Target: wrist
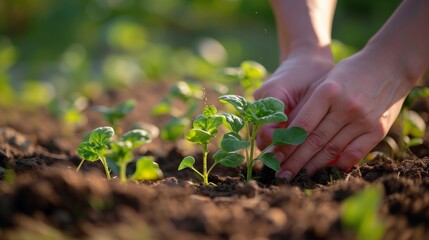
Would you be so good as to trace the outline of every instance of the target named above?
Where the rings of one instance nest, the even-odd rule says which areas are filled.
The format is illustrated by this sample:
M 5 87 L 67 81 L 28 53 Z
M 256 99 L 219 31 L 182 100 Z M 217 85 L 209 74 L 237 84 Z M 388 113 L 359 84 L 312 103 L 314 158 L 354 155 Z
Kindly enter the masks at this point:
M 381 62 L 392 74 L 408 84 L 411 89 L 421 77 L 424 73 L 424 71 L 418 71 L 411 65 L 413 61 L 409 61 L 408 57 L 403 55 L 399 49 L 395 47 L 388 43 L 386 43 L 377 39 L 371 39 L 364 48 L 361 52 L 366 58 L 364 59 L 371 59 L 375 65 L 379 65 Z
M 332 53 L 330 45 L 328 45 L 324 47 L 317 46 L 303 45 L 299 45 L 301 46 L 296 46 L 292 48 L 286 53 L 282 59 L 283 60 L 291 58 L 304 58 L 316 61 L 325 62 L 328 64 L 334 64 L 333 54 Z

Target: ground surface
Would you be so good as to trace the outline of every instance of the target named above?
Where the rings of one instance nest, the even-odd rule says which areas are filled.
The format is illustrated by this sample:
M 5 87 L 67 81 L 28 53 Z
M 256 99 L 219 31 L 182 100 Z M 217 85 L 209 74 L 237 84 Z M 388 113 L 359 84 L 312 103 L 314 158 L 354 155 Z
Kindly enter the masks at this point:
M 95 127 L 106 125 L 97 113 L 88 111 L 89 123 L 71 136 L 62 136 L 60 123 L 42 110 L 33 111 L 0 109 L 0 239 L 40 239 L 44 236 L 48 239 L 246 239 L 352 239 L 356 237 L 354 231 L 343 226 L 340 217 L 342 201 L 369 185 L 378 185 L 384 194 L 379 215 L 386 227 L 384 239 L 429 239 L 429 161 L 426 155 L 429 151 L 427 140 L 422 147 L 413 149 L 414 153 L 401 160 L 381 157 L 355 168 L 350 172 L 342 173 L 333 168 L 322 170 L 311 179 L 302 172 L 292 183 L 284 183 L 274 178 L 274 173 L 262 168 L 256 171 L 259 180 L 245 184 L 239 177 L 240 169 L 217 168 L 211 180 L 218 187 L 205 187 L 189 184 L 196 180 L 190 171 L 177 172 L 177 167 L 183 156 L 174 144 L 168 144 L 158 140 L 138 152 L 143 155 L 155 155 L 165 177 L 162 181 L 121 184 L 116 180 L 106 181 L 98 164 L 84 164 L 81 173 L 76 173 L 75 169 L 80 160 L 74 151 L 84 133 Z M 132 89 L 107 93 L 90 105 L 114 105 L 130 97 L 138 101 L 138 107 L 125 122 L 124 128 L 137 121 L 160 123 L 163 119 L 150 117 L 148 113 L 151 106 L 162 98 L 168 87 L 162 84 L 146 84 Z M 424 103 L 420 111 L 426 111 Z M 209 103 L 216 100 L 208 98 Z

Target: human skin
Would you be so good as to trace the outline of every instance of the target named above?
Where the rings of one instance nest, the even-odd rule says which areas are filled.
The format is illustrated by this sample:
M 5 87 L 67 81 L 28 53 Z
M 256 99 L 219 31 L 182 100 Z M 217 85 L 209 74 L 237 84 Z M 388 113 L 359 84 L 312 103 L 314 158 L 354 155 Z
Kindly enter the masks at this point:
M 429 67 L 429 27 L 429 0 L 405 0 L 386 23 L 361 51 L 333 66 L 329 45 L 333 11 L 336 1 L 304 0 L 271 0 L 278 27 L 282 63 L 272 76 L 255 94 L 256 99 L 272 96 L 285 102 L 285 111 L 289 117 L 288 126 L 298 126 L 304 128 L 309 134 L 305 142 L 298 146 L 279 147 L 273 150 L 281 162 L 281 169 L 277 175 L 290 181 L 301 169 L 306 169 L 309 175 L 330 164 L 343 169 L 349 168 L 359 161 L 379 142 L 384 138 L 398 115 L 405 97 L 417 81 Z M 257 140 L 260 147 L 267 146 L 271 140 L 272 131 L 281 125 L 270 125 L 260 130 Z

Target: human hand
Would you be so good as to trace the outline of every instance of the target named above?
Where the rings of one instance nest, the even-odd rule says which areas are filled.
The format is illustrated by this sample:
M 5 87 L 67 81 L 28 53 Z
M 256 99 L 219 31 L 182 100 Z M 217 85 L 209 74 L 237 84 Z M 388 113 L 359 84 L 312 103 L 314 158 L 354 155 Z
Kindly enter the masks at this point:
M 309 96 L 312 94 L 306 94 L 307 91 L 312 91 L 317 84 L 316 80 L 320 80 L 333 66 L 333 60 L 330 51 L 326 54 L 300 53 L 291 53 L 288 57 L 269 78 L 254 94 L 255 99 L 259 99 L 267 97 L 274 97 L 285 103 L 285 112 L 290 118 L 290 114 L 298 105 L 302 105 L 304 96 Z M 258 134 L 257 141 L 258 149 L 264 149 L 271 143 L 272 133 L 277 128 L 285 127 L 285 124 L 275 123 L 263 125 Z
M 408 81 L 407 76 L 401 71 L 402 69 L 389 60 L 392 56 L 387 57 L 388 53 L 372 53 L 367 50 L 361 52 L 339 63 L 320 81 L 313 85 L 306 91 L 299 85 L 292 85 L 288 83 L 278 87 L 274 82 L 271 87 L 272 91 L 267 93 L 275 97 L 282 97 L 281 101 L 288 101 L 286 109 L 291 110 L 289 126 L 298 126 L 304 128 L 309 134 L 305 142 L 298 146 L 288 146 L 275 149 L 277 157 L 281 159 L 281 169 L 277 175 L 290 181 L 301 169 L 305 168 L 310 175 L 329 164 L 333 164 L 339 168 L 346 169 L 360 161 L 377 143 L 383 139 L 398 115 L 405 97 L 413 85 L 413 81 Z M 283 92 L 287 97 L 279 95 L 278 91 Z M 277 87 L 280 90 L 274 91 Z

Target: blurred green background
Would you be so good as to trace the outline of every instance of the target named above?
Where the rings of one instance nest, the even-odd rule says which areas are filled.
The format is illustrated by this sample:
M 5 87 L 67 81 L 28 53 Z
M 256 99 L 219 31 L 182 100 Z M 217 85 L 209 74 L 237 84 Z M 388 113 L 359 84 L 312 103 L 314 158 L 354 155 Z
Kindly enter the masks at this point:
M 96 89 L 126 86 L 142 80 L 178 80 L 182 79 L 213 80 L 218 79 L 220 70 L 228 66 L 238 66 L 242 60 L 253 60 L 262 64 L 271 72 L 276 68 L 278 59 L 277 41 L 274 21 L 269 1 L 253 0 L 75 0 L 71 1 L 45 0 L 0 0 L 0 105 L 12 105 L 18 103 L 37 105 L 47 104 L 53 100 L 74 99 L 77 93 L 90 98 Z M 336 59 L 346 57 L 362 47 L 366 42 L 381 26 L 399 4 L 400 0 L 381 1 L 361 0 L 344 0 L 338 2 L 333 29 L 333 37 L 337 40 L 333 46 Z

